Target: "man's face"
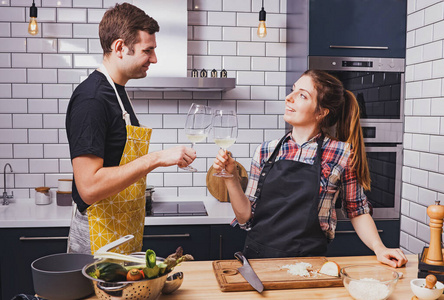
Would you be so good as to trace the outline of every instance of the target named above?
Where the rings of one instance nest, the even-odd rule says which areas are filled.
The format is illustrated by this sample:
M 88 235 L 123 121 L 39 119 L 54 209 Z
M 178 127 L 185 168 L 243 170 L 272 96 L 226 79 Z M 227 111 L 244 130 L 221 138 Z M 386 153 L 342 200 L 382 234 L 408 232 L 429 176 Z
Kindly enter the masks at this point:
M 142 78 L 146 77 L 149 66 L 152 62 L 153 64 L 157 63 L 157 57 L 155 53 L 156 41 L 155 34 L 150 34 L 144 31 L 139 31 L 139 42 L 133 45 L 133 49 L 132 53 L 127 46 L 124 46 L 126 51 L 125 52 L 122 59 L 122 70 L 127 80 L 131 79 Z

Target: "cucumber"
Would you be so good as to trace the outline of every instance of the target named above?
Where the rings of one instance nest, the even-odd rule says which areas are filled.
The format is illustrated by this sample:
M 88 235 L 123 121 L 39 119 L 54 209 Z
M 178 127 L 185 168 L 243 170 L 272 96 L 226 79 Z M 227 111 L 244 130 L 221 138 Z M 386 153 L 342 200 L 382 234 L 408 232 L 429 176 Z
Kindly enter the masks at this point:
M 156 265 L 156 255 L 154 251 L 150 249 L 148 249 L 145 256 L 146 258 L 146 267 L 150 268 L 154 268 Z
M 119 264 L 107 262 L 103 262 L 96 265 L 96 269 L 95 272 L 96 278 L 109 282 L 126 281 L 127 269 L 121 265 Z

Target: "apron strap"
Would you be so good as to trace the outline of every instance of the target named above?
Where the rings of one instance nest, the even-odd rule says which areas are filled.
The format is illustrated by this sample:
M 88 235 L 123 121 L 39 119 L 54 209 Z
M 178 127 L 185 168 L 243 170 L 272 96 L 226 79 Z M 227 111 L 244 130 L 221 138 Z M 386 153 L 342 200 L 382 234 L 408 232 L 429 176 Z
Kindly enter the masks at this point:
M 130 115 L 125 109 L 121 99 L 118 92 L 117 91 L 115 84 L 109 74 L 106 68 L 103 63 L 102 63 L 100 67 L 100 71 L 104 74 L 110 84 L 114 90 L 119 104 L 121 108 L 122 112 L 122 117 L 125 121 L 126 125 L 131 125 L 131 122 Z M 126 93 L 130 104 L 134 112 L 134 109 L 131 102 L 127 92 L 125 91 Z

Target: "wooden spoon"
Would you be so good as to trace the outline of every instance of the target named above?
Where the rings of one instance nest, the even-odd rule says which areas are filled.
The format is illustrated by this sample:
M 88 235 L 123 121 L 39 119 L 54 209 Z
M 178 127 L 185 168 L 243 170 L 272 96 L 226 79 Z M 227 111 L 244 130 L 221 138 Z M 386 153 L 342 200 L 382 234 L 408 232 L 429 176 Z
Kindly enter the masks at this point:
M 425 287 L 429 289 L 433 289 L 434 288 L 437 281 L 437 280 L 436 276 L 435 276 L 431 274 L 427 276 L 426 277 L 425 283 L 426 281 Z

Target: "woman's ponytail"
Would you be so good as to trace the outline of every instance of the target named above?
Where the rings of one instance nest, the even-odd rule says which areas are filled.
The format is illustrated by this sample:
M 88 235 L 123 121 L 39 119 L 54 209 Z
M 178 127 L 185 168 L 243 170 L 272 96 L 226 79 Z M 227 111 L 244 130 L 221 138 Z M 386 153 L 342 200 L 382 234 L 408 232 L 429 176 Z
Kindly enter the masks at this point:
M 302 76 L 309 76 L 313 81 L 317 94 L 317 111 L 321 113 L 321 109 L 328 109 L 328 114 L 318 122 L 319 127 L 325 132 L 335 127 L 334 138 L 351 145 L 353 152 L 351 167 L 356 170 L 358 182 L 362 185 L 365 190 L 370 190 L 370 176 L 362 131 L 360 124 L 360 117 L 359 106 L 355 96 L 352 92 L 346 90 L 340 80 L 332 75 L 324 71 L 311 69 L 304 72 Z
M 344 89 L 344 106 L 336 126 L 336 130 L 337 138 L 341 141 L 347 142 L 351 145 L 354 154 L 352 158 L 352 168 L 356 169 L 358 181 L 365 190 L 370 190 L 370 184 L 371 180 L 367 160 L 363 135 L 360 123 L 360 115 L 358 103 L 353 93 Z

